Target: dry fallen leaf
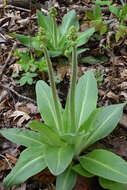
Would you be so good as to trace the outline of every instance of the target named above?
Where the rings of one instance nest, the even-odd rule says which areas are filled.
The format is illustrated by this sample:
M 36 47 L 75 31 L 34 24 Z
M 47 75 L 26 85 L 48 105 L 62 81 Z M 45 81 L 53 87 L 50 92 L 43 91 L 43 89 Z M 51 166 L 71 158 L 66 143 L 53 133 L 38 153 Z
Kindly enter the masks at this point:
M 19 73 L 21 70 L 21 66 L 18 64 L 16 63 L 12 65 L 8 68 L 12 69 L 14 75 L 15 74 L 19 74 Z
M 4 154 L 6 155 L 6 157 L 9 161 L 11 163 L 15 165 L 17 161 L 17 158 L 16 158 L 12 155 L 8 153 Z
M 127 92 L 122 91 L 120 94 L 120 95 L 124 97 L 125 101 L 127 101 Z
M 123 90 L 127 89 L 127 82 L 123 82 L 123 84 L 122 82 L 120 86 L 121 88 Z
M 105 95 L 109 98 L 115 100 L 118 104 L 119 102 L 119 96 L 114 93 L 110 91 L 111 92 L 109 92 Z
M 0 159 L 0 172 L 6 170 L 8 168 L 8 164 L 6 160 L 4 159 Z
M 127 77 L 127 69 L 124 69 L 122 73 L 121 72 L 121 76 L 122 78 Z
M 15 111 L 9 116 L 9 118 L 14 117 L 14 120 L 16 120 L 19 116 L 20 118 L 17 123 L 17 126 L 21 126 L 24 121 L 28 121 L 30 118 L 30 116 L 26 113 L 22 111 L 17 111 L 19 110 Z

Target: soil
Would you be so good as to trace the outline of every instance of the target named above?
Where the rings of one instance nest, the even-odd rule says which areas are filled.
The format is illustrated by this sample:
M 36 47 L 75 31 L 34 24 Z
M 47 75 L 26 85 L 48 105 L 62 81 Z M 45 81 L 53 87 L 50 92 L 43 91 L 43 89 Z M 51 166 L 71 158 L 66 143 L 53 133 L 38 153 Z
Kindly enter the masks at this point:
M 34 36 L 37 32 L 37 24 L 36 9 L 39 7 L 43 12 L 47 13 L 48 8 L 54 4 L 59 13 L 57 19 L 58 23 L 61 23 L 62 16 L 68 11 L 75 8 L 81 24 L 81 31 L 87 30 L 88 26 L 85 22 L 87 18 L 85 16 L 86 10 L 92 10 L 93 4 L 94 1 L 84 0 L 77 0 L 73 1 L 69 0 L 63 1 L 60 0 L 48 1 L 43 0 L 43 2 L 38 0 L 31 5 L 27 2 L 25 6 L 21 4 L 13 4 L 8 1 L 6 6 L 0 5 L 0 129 L 5 128 L 27 128 L 30 121 L 35 120 L 41 121 L 42 120 L 38 111 L 36 103 L 35 84 L 31 85 L 25 85 L 21 87 L 17 84 L 16 79 L 12 78 L 12 73 L 15 71 L 21 73 L 19 66 L 16 63 L 17 58 L 13 54 L 13 50 L 17 48 L 21 49 L 25 48 L 15 39 L 10 37 L 9 33 L 19 33 Z M 110 31 L 100 38 L 98 34 L 91 38 L 85 46 L 90 49 L 79 56 L 79 66 L 78 79 L 88 70 L 91 70 L 95 72 L 98 83 L 99 96 L 98 101 L 98 107 L 105 106 L 113 104 L 122 103 L 127 100 L 127 39 L 121 39 L 118 44 L 114 42 L 114 25 L 112 23 L 112 34 Z M 18 186 L 14 186 L 10 188 L 5 188 L 2 183 L 4 178 L 11 170 L 11 169 L 15 164 L 20 154 L 25 148 L 12 143 L 0 135 L 0 190 L 55 190 L 55 178 L 47 171 L 39 176 L 35 176 L 29 179 L 23 184 Z M 116 129 L 107 137 L 99 141 L 89 148 L 90 151 L 94 148 L 103 148 L 112 151 L 127 161 L 127 105 L 124 108 L 124 114 Z M 56 59 L 54 67 L 55 72 L 60 81 L 57 85 L 58 92 L 63 108 L 65 104 L 69 86 L 70 74 L 70 69 L 66 59 L 63 64 L 60 59 Z M 92 56 L 100 60 L 95 64 L 90 64 L 83 62 L 82 57 Z M 98 185 L 96 180 L 94 187 L 89 186 L 86 190 L 101 190 L 102 188 Z M 113 17 L 106 10 L 103 14 L 104 19 L 111 18 Z M 113 1 L 119 6 L 121 6 L 120 1 Z M 111 47 L 107 50 L 104 46 L 108 44 Z M 47 82 L 48 82 L 47 74 L 44 74 Z M 80 190 L 79 185 L 76 190 Z M 22 116 L 20 112 L 25 113 Z M 7 165 L 9 161 L 10 166 Z

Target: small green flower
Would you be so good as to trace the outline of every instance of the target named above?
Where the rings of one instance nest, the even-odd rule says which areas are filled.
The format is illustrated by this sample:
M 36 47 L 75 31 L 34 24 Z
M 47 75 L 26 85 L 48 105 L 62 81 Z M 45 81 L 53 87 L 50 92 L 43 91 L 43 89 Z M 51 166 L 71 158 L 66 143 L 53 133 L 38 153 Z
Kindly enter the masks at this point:
M 46 33 L 44 29 L 45 28 L 39 27 L 38 36 L 37 34 L 37 39 L 46 45 L 47 45 L 48 39 L 46 35 Z
M 72 41 L 76 41 L 78 36 L 77 33 L 75 26 L 72 26 L 69 30 L 69 35 L 68 33 L 67 39 Z
M 57 11 L 55 7 L 51 7 L 49 11 L 49 13 L 52 17 L 56 17 L 57 15 Z

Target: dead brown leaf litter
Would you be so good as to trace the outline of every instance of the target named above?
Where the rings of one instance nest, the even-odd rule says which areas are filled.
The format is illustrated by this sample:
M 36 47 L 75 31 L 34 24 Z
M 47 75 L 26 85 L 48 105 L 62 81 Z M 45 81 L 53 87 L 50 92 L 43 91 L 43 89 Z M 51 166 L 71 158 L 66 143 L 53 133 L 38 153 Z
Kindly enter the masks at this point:
M 29 121 L 35 119 L 39 121 L 41 120 L 36 104 L 34 86 L 30 87 L 28 86 L 20 87 L 11 76 L 13 69 L 19 69 L 16 65 L 16 58 L 13 54 L 13 50 L 16 48 L 20 49 L 24 47 L 8 34 L 14 32 L 26 35 L 34 35 L 37 31 L 37 18 L 35 13 L 36 5 L 40 4 L 41 10 L 46 14 L 49 7 L 54 3 L 58 10 L 59 11 L 58 22 L 61 22 L 61 16 L 69 10 L 75 8 L 82 24 L 86 20 L 84 11 L 91 9 L 91 1 L 87 0 L 81 1 L 82 0 L 72 1 L 70 0 L 66 1 L 44 1 L 43 3 L 40 1 L 32 1 L 32 11 L 27 3 L 26 7 L 20 6 L 22 4 L 13 4 L 4 6 L 0 5 L 0 78 L 1 76 L 0 85 L 0 128 L 10 128 L 12 127 L 27 128 Z M 90 65 L 87 63 L 81 63 L 79 66 L 79 77 L 89 69 L 99 73 L 103 70 L 104 71 L 101 75 L 103 81 L 98 82 L 99 94 L 98 106 L 104 106 L 116 103 L 121 103 L 127 100 L 127 39 L 123 40 L 116 44 L 113 39 L 113 34 L 107 33 L 104 37 L 98 40 L 93 38 L 90 40 L 88 46 L 90 50 L 86 51 L 86 53 L 81 56 L 93 56 L 97 58 L 103 55 L 107 57 L 107 61 L 103 64 Z M 98 142 L 96 146 L 104 146 L 127 160 L 127 138 L 126 134 L 127 130 L 127 106 L 125 106 L 123 118 L 120 122 L 120 124 L 116 130 L 107 138 Z M 23 148 L 16 145 L 8 141 L 1 136 L 0 137 L 0 153 L 3 157 L 0 157 L 0 190 L 6 190 L 2 185 L 2 181 L 10 168 L 9 164 L 13 167 L 19 155 Z M 57 59 L 58 66 L 55 67 L 58 77 L 61 82 L 57 85 L 58 90 L 61 101 L 64 106 L 66 100 L 67 90 L 69 86 L 70 68 L 69 70 L 68 63 L 65 66 L 64 64 L 60 65 Z M 13 187 L 9 190 L 27 190 L 32 190 L 36 189 L 49 190 L 55 187 L 52 185 L 45 185 L 32 179 L 31 179 L 19 187 Z M 81 25 L 82 31 L 83 31 L 89 26 L 87 25 Z M 110 48 L 107 50 L 102 47 L 107 44 Z M 112 30 L 115 30 L 115 24 L 111 23 Z M 104 12 L 104 17 L 108 17 L 107 12 Z M 113 54 L 112 51 L 112 45 L 113 47 Z M 120 2 L 118 6 L 121 6 Z

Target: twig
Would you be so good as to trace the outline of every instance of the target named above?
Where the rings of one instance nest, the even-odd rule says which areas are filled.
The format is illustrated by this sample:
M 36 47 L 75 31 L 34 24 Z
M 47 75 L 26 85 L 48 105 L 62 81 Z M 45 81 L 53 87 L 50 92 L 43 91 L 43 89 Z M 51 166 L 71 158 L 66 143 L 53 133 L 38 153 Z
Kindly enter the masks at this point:
M 7 6 L 1 5 L 0 4 L 0 9 L 4 9 L 2 8 L 9 9 L 13 9 L 26 12 L 31 12 L 31 10 L 24 8 L 16 6 L 10 5 L 5 5 Z
M 22 95 L 15 91 L 15 90 L 8 86 L 2 85 L 0 82 L 0 86 L 1 86 L 6 89 L 10 91 L 16 95 L 20 98 L 24 99 L 33 103 L 36 104 L 36 101 L 28 97 Z
M 122 0 L 120 0 L 120 1 L 123 7 L 125 4 L 126 3 Z
M 15 49 L 17 45 L 16 41 L 13 45 L 13 46 L 10 52 L 9 53 L 7 58 L 1 70 L 0 75 L 0 79 L 2 75 L 11 57 L 13 52 Z

